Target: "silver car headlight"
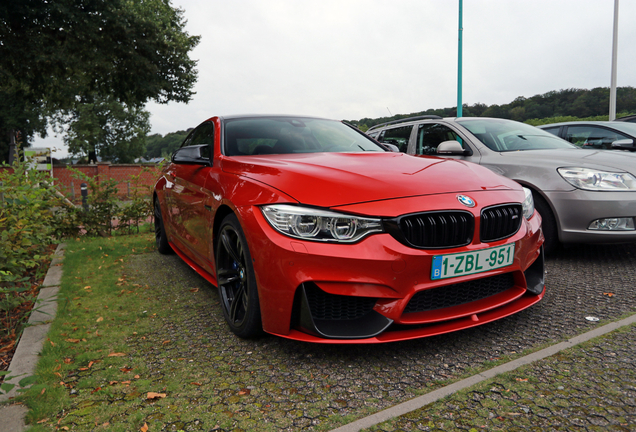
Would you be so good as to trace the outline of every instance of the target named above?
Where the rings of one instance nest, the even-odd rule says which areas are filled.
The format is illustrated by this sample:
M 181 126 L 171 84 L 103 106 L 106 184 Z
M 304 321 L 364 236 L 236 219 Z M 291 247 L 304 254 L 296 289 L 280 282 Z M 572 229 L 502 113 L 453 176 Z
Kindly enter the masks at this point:
M 282 234 L 299 239 L 317 241 L 350 243 L 355 242 L 370 234 L 383 232 L 381 219 L 361 217 L 312 208 L 281 204 L 261 206 L 261 211 L 272 227 Z
M 631 191 L 636 190 L 636 179 L 632 174 L 621 172 L 609 172 L 596 170 L 587 168 L 574 167 L 572 168 L 558 168 L 557 170 L 564 179 L 575 187 L 580 189 L 592 191 Z
M 523 202 L 522 203 L 523 212 L 526 219 L 530 219 L 534 213 L 535 207 L 534 209 L 534 204 L 532 192 L 527 188 L 523 187 L 524 192 L 525 194 L 525 198 Z

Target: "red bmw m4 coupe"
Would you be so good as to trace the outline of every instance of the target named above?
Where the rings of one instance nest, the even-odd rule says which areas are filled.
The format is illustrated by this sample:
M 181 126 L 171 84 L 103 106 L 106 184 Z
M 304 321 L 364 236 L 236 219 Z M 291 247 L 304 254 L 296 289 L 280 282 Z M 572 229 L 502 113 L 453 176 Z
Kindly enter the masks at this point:
M 312 117 L 249 115 L 210 118 L 192 131 L 161 173 L 153 193 L 156 241 L 160 253 L 177 253 L 186 263 L 218 288 L 221 306 L 229 328 L 239 337 L 253 337 L 265 332 L 287 338 L 318 343 L 376 343 L 414 339 L 477 326 L 514 314 L 540 301 L 545 293 L 541 219 L 534 209 L 532 194 L 515 182 L 470 162 L 432 157 L 418 157 L 396 152 L 343 122 Z

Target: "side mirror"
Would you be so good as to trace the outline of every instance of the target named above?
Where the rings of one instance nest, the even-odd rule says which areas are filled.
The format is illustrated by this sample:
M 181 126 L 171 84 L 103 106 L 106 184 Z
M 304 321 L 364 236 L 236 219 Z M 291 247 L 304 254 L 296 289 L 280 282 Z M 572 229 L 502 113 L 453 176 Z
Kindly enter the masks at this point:
M 183 147 L 175 151 L 172 157 L 172 162 L 179 164 L 194 164 L 210 166 L 210 145 L 206 144 L 198 145 Z
M 436 151 L 437 154 L 450 155 L 464 155 L 465 151 L 461 144 L 457 141 L 453 140 L 448 140 L 450 141 L 445 141 L 439 144 Z
M 636 147 L 634 145 L 634 141 L 631 139 L 623 139 L 615 141 L 611 144 L 611 149 L 623 150 L 636 151 Z
M 382 143 L 382 145 L 386 147 L 389 151 L 394 152 L 400 152 L 399 148 L 396 145 L 388 143 Z

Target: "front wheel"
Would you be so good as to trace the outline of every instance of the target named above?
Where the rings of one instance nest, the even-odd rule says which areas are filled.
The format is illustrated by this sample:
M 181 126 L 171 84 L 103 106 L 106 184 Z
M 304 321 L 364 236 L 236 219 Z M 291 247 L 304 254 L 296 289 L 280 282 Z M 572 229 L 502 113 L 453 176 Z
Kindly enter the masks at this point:
M 155 197 L 154 206 L 154 215 L 155 237 L 157 249 L 161 254 L 169 254 L 174 253 L 170 245 L 169 245 L 163 221 L 159 199 Z
M 542 228 L 545 240 L 544 247 L 544 252 L 548 255 L 556 251 L 559 245 L 557 222 L 555 217 L 548 203 L 540 196 L 536 193 L 533 193 L 533 197 L 535 208 L 542 218 Z
M 262 333 L 261 315 L 255 276 L 251 257 L 244 234 L 237 218 L 234 214 L 229 214 L 223 221 L 220 228 L 216 248 L 216 262 L 217 282 L 220 300 L 225 319 L 233 333 L 242 338 L 256 337 Z

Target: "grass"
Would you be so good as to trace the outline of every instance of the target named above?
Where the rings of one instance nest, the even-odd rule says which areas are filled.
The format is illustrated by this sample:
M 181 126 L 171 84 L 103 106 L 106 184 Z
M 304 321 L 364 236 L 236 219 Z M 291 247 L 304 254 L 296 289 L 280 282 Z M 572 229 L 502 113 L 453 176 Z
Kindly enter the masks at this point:
M 128 281 L 123 273 L 124 264 L 131 255 L 150 251 L 155 247 L 150 234 L 68 241 L 64 263 L 64 273 L 59 297 L 58 312 L 47 339 L 36 371 L 37 383 L 25 394 L 25 401 L 31 410 L 26 421 L 36 423 L 34 430 L 47 430 L 54 424 L 44 420 L 50 417 L 61 424 L 69 417 L 82 418 L 90 412 L 91 422 L 106 423 L 110 415 L 103 403 L 118 392 L 126 395 L 160 389 L 153 388 L 139 376 L 143 371 L 140 361 L 124 356 L 128 350 L 126 339 L 137 336 L 141 337 L 151 329 L 153 318 L 142 312 L 153 299 L 147 295 L 148 288 Z M 74 405 L 80 407 L 59 420 L 54 416 Z
M 260 431 L 298 430 L 310 427 L 318 431 L 329 430 L 417 395 L 440 387 L 479 370 L 470 368 L 447 380 L 418 378 L 400 384 L 391 380 L 392 371 L 403 367 L 401 359 L 390 352 L 395 348 L 355 347 L 305 345 L 268 336 L 256 341 L 236 339 L 226 327 L 214 288 L 187 268 L 178 258 L 157 255 L 151 232 L 139 235 L 67 241 L 57 318 L 53 322 L 36 373 L 37 382 L 20 400 L 30 408 L 27 419 L 32 431 L 77 430 L 137 431 L 147 427 L 150 432 L 187 430 Z M 418 424 L 431 424 L 433 429 L 480 429 L 504 430 L 508 427 L 526 426 L 538 416 L 529 417 L 523 408 L 547 416 L 545 405 L 537 394 L 543 394 L 554 407 L 564 402 L 558 386 L 575 376 L 580 358 L 574 354 L 556 357 L 535 375 L 534 366 L 511 373 L 380 426 L 373 430 L 415 430 Z M 483 370 L 523 354 L 514 351 L 483 363 Z M 430 341 L 421 341 L 417 356 L 436 346 Z M 399 386 L 406 390 L 393 395 L 388 394 Z M 585 365 L 596 372 L 596 364 Z M 385 387 L 383 379 L 393 383 Z M 597 408 L 588 403 L 590 412 Z M 621 392 L 617 387 L 610 394 Z

